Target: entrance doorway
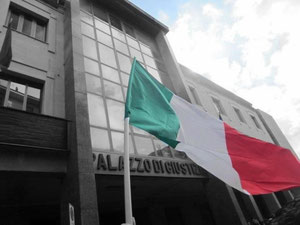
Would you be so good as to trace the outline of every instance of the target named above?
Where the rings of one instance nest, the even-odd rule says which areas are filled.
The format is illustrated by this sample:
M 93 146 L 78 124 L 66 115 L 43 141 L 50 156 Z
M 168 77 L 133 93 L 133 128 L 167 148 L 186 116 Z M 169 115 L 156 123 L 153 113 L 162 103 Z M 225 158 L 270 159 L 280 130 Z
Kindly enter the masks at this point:
M 137 225 L 199 225 L 203 224 L 208 225 L 214 225 L 213 220 L 206 197 L 205 191 L 203 187 L 204 179 L 184 178 L 140 177 L 131 177 L 133 214 Z M 123 176 L 96 175 L 98 203 L 99 205 L 99 216 L 101 225 L 119 225 L 125 222 L 123 180 Z
M 0 173 L 0 178 L 1 182 L 0 189 L 0 224 L 9 225 L 41 225 L 39 224 L 48 225 L 60 225 L 60 194 L 61 178 L 53 176 L 37 173 L 27 173 L 7 172 L 5 173 Z

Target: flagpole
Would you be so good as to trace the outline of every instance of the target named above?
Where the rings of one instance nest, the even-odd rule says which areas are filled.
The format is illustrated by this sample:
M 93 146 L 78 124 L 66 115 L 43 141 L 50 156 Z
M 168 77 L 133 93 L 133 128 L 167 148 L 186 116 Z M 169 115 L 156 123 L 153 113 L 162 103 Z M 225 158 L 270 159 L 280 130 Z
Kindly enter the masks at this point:
M 131 196 L 131 187 L 130 176 L 129 157 L 129 117 L 126 117 L 124 123 L 124 132 L 125 130 L 124 139 L 124 186 L 125 206 L 125 211 L 126 225 L 133 225 L 132 211 Z

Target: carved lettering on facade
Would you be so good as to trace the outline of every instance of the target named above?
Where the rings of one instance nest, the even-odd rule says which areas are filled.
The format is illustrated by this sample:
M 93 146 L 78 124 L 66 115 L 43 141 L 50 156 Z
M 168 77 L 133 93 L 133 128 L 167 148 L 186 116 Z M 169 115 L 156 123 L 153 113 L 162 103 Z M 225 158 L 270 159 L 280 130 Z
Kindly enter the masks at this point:
M 130 157 L 130 170 L 132 174 L 149 175 L 154 174 L 152 175 L 172 176 L 176 175 L 181 176 L 205 176 L 203 171 L 200 167 L 195 164 L 191 162 L 178 161 L 163 159 L 156 159 L 137 157 Z M 111 173 L 116 172 L 120 172 L 124 170 L 124 160 L 123 156 L 111 154 L 102 153 L 94 154 L 94 161 L 96 172 L 100 173 L 102 172 L 106 173 L 111 172 Z

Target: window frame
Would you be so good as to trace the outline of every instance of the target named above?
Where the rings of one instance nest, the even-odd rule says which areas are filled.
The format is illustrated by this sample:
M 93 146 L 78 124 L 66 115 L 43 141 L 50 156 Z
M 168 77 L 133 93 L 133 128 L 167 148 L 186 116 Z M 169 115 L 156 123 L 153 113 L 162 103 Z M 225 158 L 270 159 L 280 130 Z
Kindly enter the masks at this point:
M 247 124 L 245 118 L 242 113 L 240 109 L 234 106 L 232 106 L 234 111 L 238 118 L 241 123 Z
M 131 37 L 131 38 L 136 39 L 135 29 L 131 26 L 124 22 L 123 21 L 124 32 Z
M 34 83 L 30 82 L 26 82 L 25 80 L 12 77 L 8 77 L 8 75 L 4 75 L 5 76 L 1 76 L 1 80 L 5 80 L 7 83 L 5 89 L 6 87 L 5 94 L 3 103 L 0 107 L 4 107 L 11 108 L 18 110 L 25 111 L 31 113 L 43 114 L 42 113 L 42 106 L 43 100 L 42 102 L 43 90 L 43 85 L 41 84 Z M 26 86 L 25 87 L 25 91 L 23 100 L 22 105 L 22 109 L 18 109 L 13 107 L 10 107 L 8 104 L 9 99 L 11 90 L 11 82 Z M 40 90 L 39 103 L 39 112 L 35 112 L 27 111 L 28 97 L 29 96 L 28 92 L 29 88 L 34 88 Z M 0 75 L 3 75 L 3 74 L 0 73 Z
M 213 96 L 211 96 L 212 101 L 215 109 L 216 109 L 217 113 L 218 113 L 224 116 L 227 116 L 227 114 L 225 110 L 223 104 L 222 106 L 221 100 L 220 100 L 217 98 Z
M 124 31 L 122 25 L 122 20 L 117 17 L 117 16 L 110 14 L 109 15 L 109 20 L 111 27 L 113 27 L 118 30 L 123 32 Z
M 11 29 L 22 34 L 30 37 L 42 42 L 47 43 L 47 34 L 48 24 L 49 20 L 45 18 L 41 19 L 38 18 L 31 13 L 27 12 L 27 10 L 18 8 L 20 7 L 16 7 L 11 5 L 9 8 L 5 24 L 7 27 L 12 17 L 13 13 L 18 15 L 19 17 L 18 16 L 17 29 L 13 28 Z M 30 34 L 23 32 L 25 17 L 30 18 L 31 22 Z M 44 32 L 43 33 L 44 37 L 43 40 L 39 38 L 38 39 L 36 35 L 37 33 L 37 27 L 38 23 L 41 27 L 43 27 Z
M 257 129 L 262 130 L 262 127 L 255 116 L 253 114 L 249 114 L 252 121 Z
M 188 87 L 195 102 L 195 104 L 199 105 L 199 106 L 203 107 L 202 101 L 200 99 L 198 92 L 194 86 L 190 85 L 188 85 Z

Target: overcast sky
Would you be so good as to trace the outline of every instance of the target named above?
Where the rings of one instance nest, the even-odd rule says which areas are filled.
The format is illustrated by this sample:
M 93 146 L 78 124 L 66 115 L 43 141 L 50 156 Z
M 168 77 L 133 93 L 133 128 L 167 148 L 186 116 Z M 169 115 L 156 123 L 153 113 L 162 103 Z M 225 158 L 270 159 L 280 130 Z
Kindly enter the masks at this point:
M 296 152 L 300 157 L 300 25 L 300 0 L 179 0 L 130 0 L 135 4 L 168 26 L 170 30 L 167 36 L 179 62 L 245 99 L 253 104 L 253 107 L 258 108 L 272 115 L 275 119 Z

